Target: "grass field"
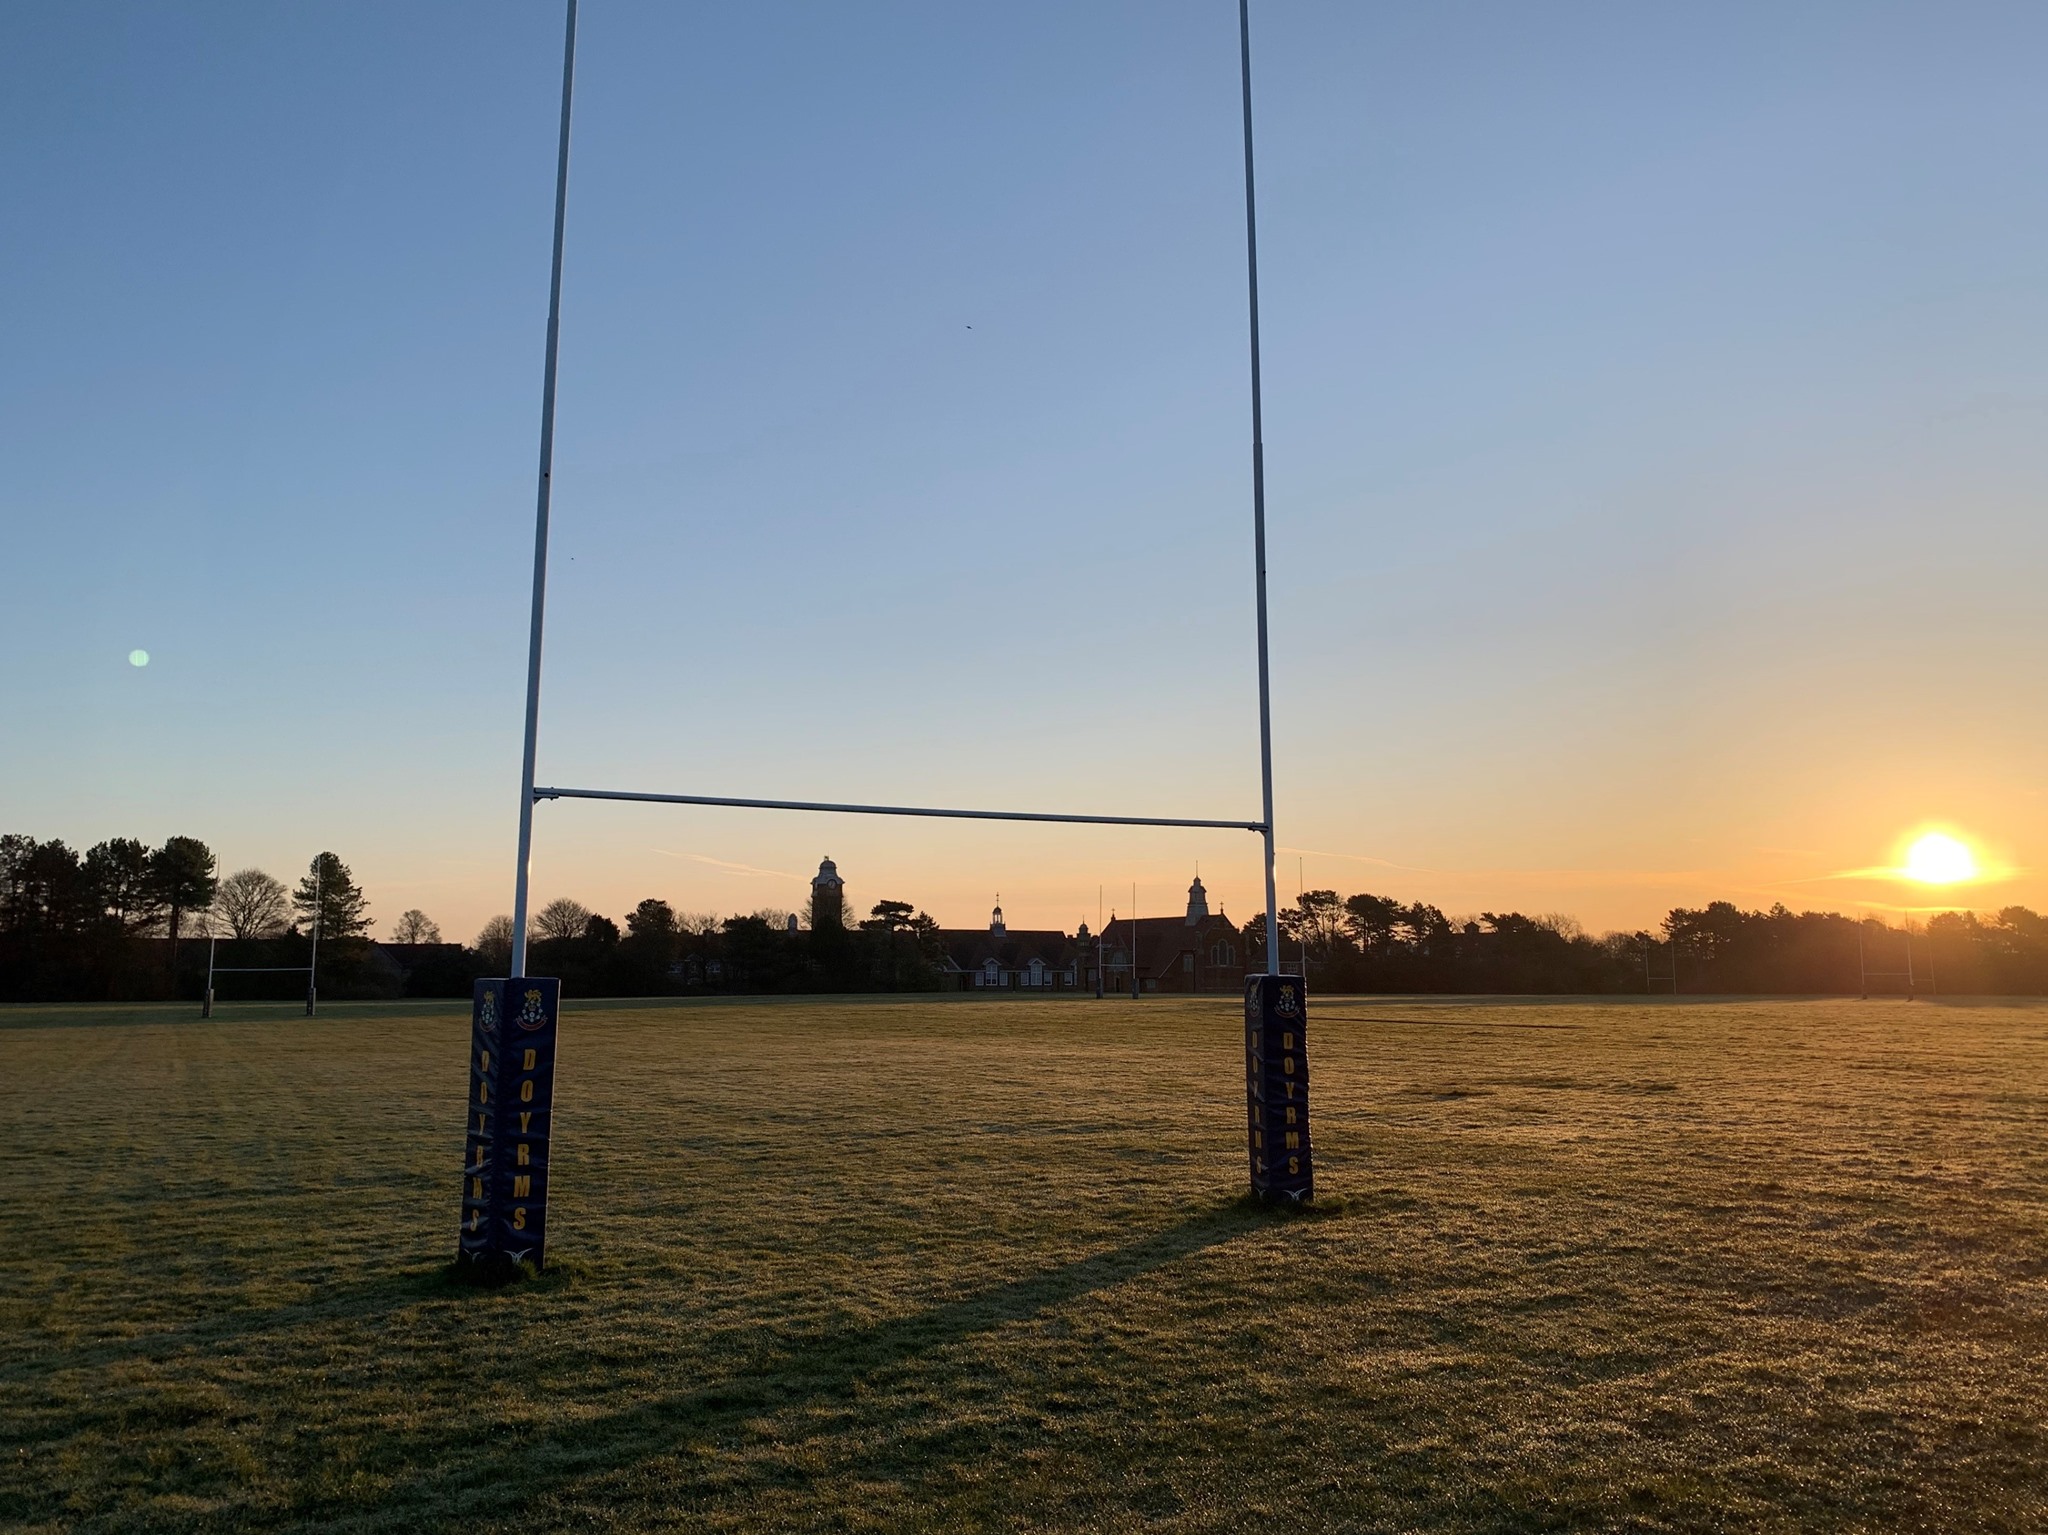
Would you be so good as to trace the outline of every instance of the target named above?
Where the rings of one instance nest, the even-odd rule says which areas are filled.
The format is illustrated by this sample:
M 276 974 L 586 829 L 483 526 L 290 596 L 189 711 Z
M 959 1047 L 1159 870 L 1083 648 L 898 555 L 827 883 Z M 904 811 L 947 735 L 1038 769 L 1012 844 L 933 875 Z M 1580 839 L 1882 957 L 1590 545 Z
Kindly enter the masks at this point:
M 0 1011 L 0 1111 L 8 1163 L 0 1245 L 0 1522 L 34 1530 L 1080 1529 L 1251 1530 L 2042 1530 L 2048 1519 L 2048 1006 L 1885 1002 L 1528 1004 L 1404 999 L 1318 1001 L 1312 1043 L 1322 1215 L 1287 1219 L 1244 1209 L 1239 1013 L 1231 1000 L 565 1004 L 550 1276 L 490 1294 L 449 1287 L 465 1084 L 466 1007 L 231 1008 L 210 1024 L 163 1009 Z

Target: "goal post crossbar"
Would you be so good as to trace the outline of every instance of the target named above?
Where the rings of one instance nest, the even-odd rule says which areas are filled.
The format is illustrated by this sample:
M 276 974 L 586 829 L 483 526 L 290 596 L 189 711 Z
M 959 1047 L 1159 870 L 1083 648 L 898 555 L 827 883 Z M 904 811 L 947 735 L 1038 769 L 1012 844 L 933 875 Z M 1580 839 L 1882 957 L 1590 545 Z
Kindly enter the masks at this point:
M 656 803 L 735 808 L 1021 822 L 1238 830 L 1262 834 L 1268 829 L 1263 822 L 1244 819 L 1214 819 L 1009 811 L 775 800 L 745 797 L 696 795 L 537 786 L 532 790 L 533 800 L 575 799 Z

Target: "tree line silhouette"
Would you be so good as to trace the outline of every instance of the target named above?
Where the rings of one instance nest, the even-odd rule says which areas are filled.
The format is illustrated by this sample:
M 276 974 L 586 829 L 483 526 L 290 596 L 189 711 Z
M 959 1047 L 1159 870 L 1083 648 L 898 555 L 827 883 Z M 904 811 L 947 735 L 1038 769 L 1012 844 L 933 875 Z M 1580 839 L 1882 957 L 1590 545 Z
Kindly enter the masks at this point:
M 198 995 L 204 983 L 208 944 L 222 938 L 237 948 L 231 964 L 306 965 L 318 929 L 324 972 L 342 994 L 390 995 L 398 971 L 369 941 L 368 901 L 348 868 L 333 852 L 317 853 L 295 889 L 254 867 L 220 877 L 214 852 L 198 838 L 175 835 L 156 848 L 134 838 L 111 838 L 80 853 L 59 840 L 0 834 L 0 1001 L 133 1000 Z
M 1748 912 L 1727 901 L 1671 910 L 1656 930 L 1587 935 L 1576 920 L 1560 914 L 1483 913 L 1455 921 L 1433 906 L 1364 894 L 1341 897 L 1334 890 L 1313 890 L 1280 913 L 1280 956 L 1285 969 L 1305 965 L 1313 987 L 1330 992 L 1816 994 L 1904 991 L 1907 973 L 1920 978 L 1917 989 L 1966 994 L 2040 994 L 2048 991 L 2048 920 L 2022 906 L 2007 906 L 1988 918 L 1963 910 L 1932 915 L 1918 931 L 1830 912 L 1793 912 L 1782 904 Z M 1260 913 L 1244 929 L 1254 958 L 1264 958 L 1264 916 Z
M 0 835 L 0 1001 L 198 1000 L 205 986 L 209 945 L 223 967 L 302 967 L 310 963 L 317 929 L 321 995 L 334 1000 L 468 995 L 475 978 L 505 974 L 511 951 L 511 918 L 493 917 L 470 944 L 444 942 L 437 924 L 416 908 L 400 914 L 385 942 L 374 942 L 369 901 L 347 865 L 331 851 L 317 854 L 294 888 L 254 867 L 220 876 L 212 849 L 197 838 L 173 837 L 155 849 L 136 839 L 115 838 L 80 853 L 60 840 Z M 905 901 L 878 901 L 866 919 L 808 910 L 794 927 L 789 912 L 766 910 L 724 918 L 679 912 L 660 899 L 643 900 L 619 924 L 568 898 L 543 906 L 530 927 L 529 968 L 558 976 L 570 995 L 613 996 L 738 992 L 929 990 L 941 984 L 937 922 Z M 222 975 L 215 988 L 222 1001 L 303 996 L 303 975 Z
M 1657 930 L 1589 935 L 1568 915 L 1484 912 L 1457 920 L 1425 903 L 1312 889 L 1280 913 L 1279 960 L 1321 992 L 1604 994 L 1847 994 L 1902 990 L 1909 970 L 1920 993 L 2048 994 L 2048 920 L 2024 907 L 1934 914 L 1917 932 L 1830 912 L 1744 911 L 1728 901 L 1671 910 Z M 171 837 L 159 846 L 117 837 L 78 853 L 61 841 L 0 835 L 0 1001 L 198 999 L 210 942 L 220 943 L 222 966 L 305 965 L 318 927 L 322 994 L 331 997 L 466 996 L 475 977 L 505 974 L 511 951 L 511 919 L 496 917 L 468 944 L 442 941 L 438 925 L 417 909 L 401 914 L 385 942 L 372 942 L 370 902 L 341 858 L 321 851 L 293 887 L 256 868 L 219 875 L 213 851 L 196 837 Z M 869 913 L 764 910 L 721 918 L 647 898 L 617 922 L 567 898 L 549 902 L 531 924 L 529 969 L 561 977 L 569 996 L 930 990 L 944 984 L 938 923 L 906 901 L 878 901 Z M 303 981 L 252 976 L 221 987 L 222 998 L 297 995 Z M 1265 966 L 1264 914 L 1243 928 L 1248 965 Z

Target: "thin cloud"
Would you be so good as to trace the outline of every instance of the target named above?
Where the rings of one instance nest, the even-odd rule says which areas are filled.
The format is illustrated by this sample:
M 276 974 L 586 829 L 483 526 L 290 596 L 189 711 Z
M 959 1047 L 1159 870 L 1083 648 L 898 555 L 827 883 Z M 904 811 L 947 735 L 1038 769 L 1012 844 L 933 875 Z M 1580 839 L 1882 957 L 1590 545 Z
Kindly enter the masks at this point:
M 1456 879 L 1548 879 L 1567 878 L 1614 884 L 1637 884 L 1658 885 L 1698 880 L 1711 877 L 1709 870 L 1631 870 L 1604 868 L 1492 868 L 1456 869 L 1407 865 L 1371 856 L 1295 847 L 1280 847 L 1276 851 L 1366 863 L 1389 869 Z
M 1843 870 L 1800 879 L 1792 879 L 1779 882 L 1785 884 L 1807 884 L 1849 880 L 1921 883 L 1905 869 L 1887 866 Z M 1975 885 L 2006 882 L 2028 871 L 2023 868 L 1985 865 L 1979 867 L 1976 873 L 1967 879 L 1954 882 L 1959 885 Z M 1902 910 L 1922 908 L 1896 908 Z
M 1447 872 L 1442 870 L 1401 864 L 1377 857 L 1288 846 L 1276 847 L 1277 852 L 1361 862 L 1386 868 L 1412 872 L 1439 874 Z
M 745 877 L 766 877 L 802 882 L 804 876 L 715 858 L 700 853 L 654 848 L 654 852 L 667 856 L 696 862 Z

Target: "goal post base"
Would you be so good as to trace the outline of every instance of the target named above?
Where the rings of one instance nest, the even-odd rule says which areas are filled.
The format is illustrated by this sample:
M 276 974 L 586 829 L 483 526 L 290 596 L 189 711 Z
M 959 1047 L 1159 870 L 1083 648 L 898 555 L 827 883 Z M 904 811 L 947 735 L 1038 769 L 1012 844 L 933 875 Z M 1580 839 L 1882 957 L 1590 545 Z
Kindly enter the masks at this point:
M 546 1221 L 560 981 L 551 977 L 482 978 L 474 982 L 468 1099 L 457 1266 L 487 1283 L 500 1282 L 526 1267 L 537 1273 L 545 1266 Z
M 477 1259 L 461 1253 L 445 1271 L 446 1277 L 455 1284 L 481 1289 L 496 1289 L 520 1281 L 537 1277 L 539 1271 L 529 1263 L 517 1263 L 503 1253 L 488 1253 Z
M 1251 1194 L 1259 1202 L 1273 1204 L 1306 1204 L 1314 1199 L 1314 1173 L 1309 1118 L 1309 1081 L 1306 1045 L 1306 990 L 1300 976 L 1259 975 L 1246 978 L 1245 1037 L 1248 1150 Z

